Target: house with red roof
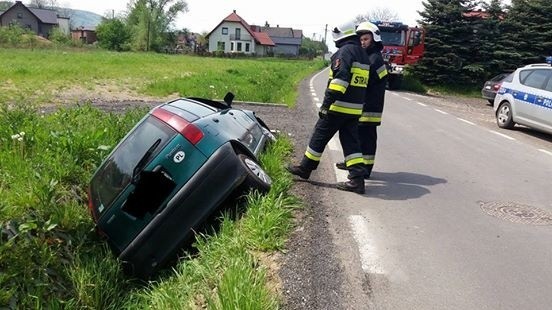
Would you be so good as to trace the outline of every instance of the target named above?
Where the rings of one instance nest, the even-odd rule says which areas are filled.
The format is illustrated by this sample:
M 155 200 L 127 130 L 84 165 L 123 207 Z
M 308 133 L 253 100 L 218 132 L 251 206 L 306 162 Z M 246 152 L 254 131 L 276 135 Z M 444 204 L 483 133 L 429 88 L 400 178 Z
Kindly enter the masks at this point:
M 220 22 L 206 37 L 209 43 L 209 52 L 240 53 L 262 56 L 267 56 L 277 54 L 283 54 L 297 56 L 302 39 L 302 30 L 288 30 L 292 28 L 287 28 L 277 29 L 282 31 L 270 31 L 269 27 L 251 26 L 234 11 Z M 282 38 L 282 36 L 286 37 L 290 35 L 295 37 L 291 39 L 287 38 Z M 272 38 L 271 34 L 276 36 Z

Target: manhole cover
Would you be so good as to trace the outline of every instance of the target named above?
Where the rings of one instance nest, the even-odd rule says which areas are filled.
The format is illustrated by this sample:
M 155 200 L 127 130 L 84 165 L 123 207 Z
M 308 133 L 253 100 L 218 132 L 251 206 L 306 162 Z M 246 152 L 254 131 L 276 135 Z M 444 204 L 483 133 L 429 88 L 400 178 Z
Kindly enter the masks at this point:
M 483 211 L 492 216 L 505 220 L 516 223 L 535 225 L 552 225 L 552 214 L 544 210 L 531 206 L 510 202 L 488 202 L 486 203 L 481 203 L 481 207 Z

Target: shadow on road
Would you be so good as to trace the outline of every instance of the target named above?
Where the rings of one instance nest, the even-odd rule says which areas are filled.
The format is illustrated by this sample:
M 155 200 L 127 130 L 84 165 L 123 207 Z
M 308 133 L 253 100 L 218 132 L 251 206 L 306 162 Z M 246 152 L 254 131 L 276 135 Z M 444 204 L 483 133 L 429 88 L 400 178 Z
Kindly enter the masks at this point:
M 387 200 L 405 200 L 417 198 L 430 193 L 430 190 L 426 187 L 447 183 L 445 179 L 419 174 L 406 172 L 395 172 L 391 173 L 387 172 L 378 172 L 374 171 L 370 179 L 366 181 L 366 196 L 375 197 Z
M 371 178 L 365 181 L 366 187 L 366 192 L 363 196 L 379 198 L 386 200 L 405 200 L 418 198 L 431 192 L 427 187 L 448 182 L 444 179 L 420 174 L 404 172 L 396 172 L 392 173 L 384 172 L 373 172 Z M 295 181 L 309 183 L 315 186 L 327 188 L 337 189 L 336 183 L 330 183 L 296 178 Z

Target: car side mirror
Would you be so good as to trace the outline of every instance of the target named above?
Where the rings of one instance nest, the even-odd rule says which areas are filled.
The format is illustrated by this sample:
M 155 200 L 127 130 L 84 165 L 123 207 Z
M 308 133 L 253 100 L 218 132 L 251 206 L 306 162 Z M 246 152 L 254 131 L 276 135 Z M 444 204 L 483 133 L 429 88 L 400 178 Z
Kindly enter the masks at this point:
M 232 102 L 235 96 L 233 93 L 229 92 L 225 95 L 224 100 L 224 102 L 229 106 L 227 107 L 231 107 Z

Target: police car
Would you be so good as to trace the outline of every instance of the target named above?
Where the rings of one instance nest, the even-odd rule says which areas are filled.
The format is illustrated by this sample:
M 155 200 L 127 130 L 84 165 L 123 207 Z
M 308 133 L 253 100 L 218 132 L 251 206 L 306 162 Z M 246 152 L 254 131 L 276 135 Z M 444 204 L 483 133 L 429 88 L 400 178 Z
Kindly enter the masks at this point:
M 547 63 L 545 64 L 532 64 L 519 68 L 504 80 L 495 98 L 493 107 L 496 115 L 497 125 L 501 128 L 511 129 L 516 124 L 524 125 L 546 133 L 552 134 L 552 65 Z

